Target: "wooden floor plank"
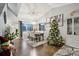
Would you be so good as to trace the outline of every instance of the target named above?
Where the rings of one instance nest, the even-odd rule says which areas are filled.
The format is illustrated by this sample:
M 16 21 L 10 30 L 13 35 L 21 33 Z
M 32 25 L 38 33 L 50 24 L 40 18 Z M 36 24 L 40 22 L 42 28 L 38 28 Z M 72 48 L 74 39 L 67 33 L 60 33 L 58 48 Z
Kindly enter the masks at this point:
M 53 46 L 49 46 L 46 44 L 41 45 L 35 48 L 32 47 L 28 45 L 26 40 L 17 39 L 15 40 L 14 40 L 16 48 L 16 56 L 50 56 L 54 54 L 58 49 L 59 51 L 59 48 Z

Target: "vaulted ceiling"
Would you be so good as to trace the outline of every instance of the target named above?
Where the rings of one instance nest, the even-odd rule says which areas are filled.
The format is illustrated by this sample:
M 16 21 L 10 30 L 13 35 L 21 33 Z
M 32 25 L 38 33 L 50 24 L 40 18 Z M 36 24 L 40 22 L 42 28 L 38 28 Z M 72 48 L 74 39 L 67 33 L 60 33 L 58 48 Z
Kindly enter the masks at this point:
M 27 3 L 23 4 L 25 3 L 21 4 L 21 6 L 18 16 L 21 20 L 25 21 L 30 20 L 36 20 L 43 16 L 44 15 L 53 8 L 62 6 L 70 4 L 68 3 Z
M 4 8 L 5 4 L 4 3 L 0 3 L 0 16 Z
M 8 11 L 8 19 L 10 19 L 10 20 L 13 24 L 16 23 L 17 24 L 18 22 L 17 20 L 20 20 L 29 23 L 34 21 L 34 22 L 40 19 L 41 17 L 48 13 L 48 12 L 51 12 L 52 8 L 60 7 L 65 5 L 68 5 L 69 3 L 17 3 L 15 4 L 15 3 L 9 3 L 8 6 L 9 7 L 7 11 Z M 18 15 L 18 18 L 17 18 Z M 15 14 L 13 15 L 13 14 Z M 16 15 L 14 16 L 14 15 Z

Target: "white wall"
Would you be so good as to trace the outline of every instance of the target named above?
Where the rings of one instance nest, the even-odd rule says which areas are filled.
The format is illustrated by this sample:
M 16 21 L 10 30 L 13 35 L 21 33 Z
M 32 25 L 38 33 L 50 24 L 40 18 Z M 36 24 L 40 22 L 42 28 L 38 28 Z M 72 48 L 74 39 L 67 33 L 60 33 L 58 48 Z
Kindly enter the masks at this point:
M 7 23 L 10 27 L 11 32 L 14 32 L 15 30 L 15 29 L 19 28 L 18 23 L 19 25 L 18 20 L 18 19 L 11 11 L 7 10 L 8 14 L 7 15 Z
M 46 17 L 48 16 L 49 17 L 61 14 L 64 14 L 64 18 L 63 23 L 64 25 L 61 27 L 59 27 L 60 31 L 61 34 L 66 41 L 66 44 L 76 46 L 78 47 L 79 45 L 79 35 L 67 35 L 67 18 L 73 17 L 69 14 L 74 10 L 78 10 L 79 8 L 79 4 L 70 4 L 65 6 L 54 8 L 51 10 L 45 15 L 43 16 Z M 48 28 L 46 24 L 46 27 L 47 31 L 48 31 L 50 27 L 48 25 Z M 79 15 L 79 13 L 76 14 Z M 48 34 L 48 33 L 47 32 L 47 34 Z
M 0 36 L 3 36 L 4 34 L 6 24 L 5 26 L 4 21 L 4 15 L 3 17 L 4 13 L 4 11 L 5 11 L 7 15 L 7 10 L 6 5 L 5 5 L 3 10 L 0 16 Z
M 22 4 L 18 3 L 20 4 L 14 3 L 8 3 L 8 7 L 10 8 L 7 8 L 7 14 L 8 12 L 7 17 L 7 23 L 10 27 L 10 31 L 13 32 L 16 30 L 14 29 L 19 29 L 19 21 L 18 14 L 20 9 L 20 5 Z
M 5 26 L 3 16 L 1 14 L 0 19 L 0 36 L 4 35 L 3 34 L 4 26 Z

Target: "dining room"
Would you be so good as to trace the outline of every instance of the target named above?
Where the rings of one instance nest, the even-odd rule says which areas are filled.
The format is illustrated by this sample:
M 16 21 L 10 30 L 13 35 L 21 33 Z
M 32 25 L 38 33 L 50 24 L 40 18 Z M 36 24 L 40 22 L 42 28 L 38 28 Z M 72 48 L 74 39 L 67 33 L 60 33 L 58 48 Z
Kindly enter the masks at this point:
M 33 47 L 36 47 L 43 44 L 47 42 L 45 33 L 46 31 L 46 23 L 42 22 L 41 23 L 35 22 L 34 22 L 27 24 L 29 23 L 21 22 L 23 23 L 22 26 L 22 36 L 23 40 L 27 40 L 28 42 L 27 43 Z

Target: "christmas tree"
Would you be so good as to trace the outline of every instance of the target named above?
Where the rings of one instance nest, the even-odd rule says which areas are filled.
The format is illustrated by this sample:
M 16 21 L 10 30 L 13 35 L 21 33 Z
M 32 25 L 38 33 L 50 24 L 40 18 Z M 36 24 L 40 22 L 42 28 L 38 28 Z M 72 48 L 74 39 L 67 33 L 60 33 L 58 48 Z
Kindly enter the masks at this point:
M 51 45 L 57 46 L 61 46 L 65 44 L 63 39 L 61 35 L 60 34 L 58 27 L 58 24 L 56 20 L 54 19 L 50 25 L 51 28 L 49 32 L 48 40 L 48 44 Z

